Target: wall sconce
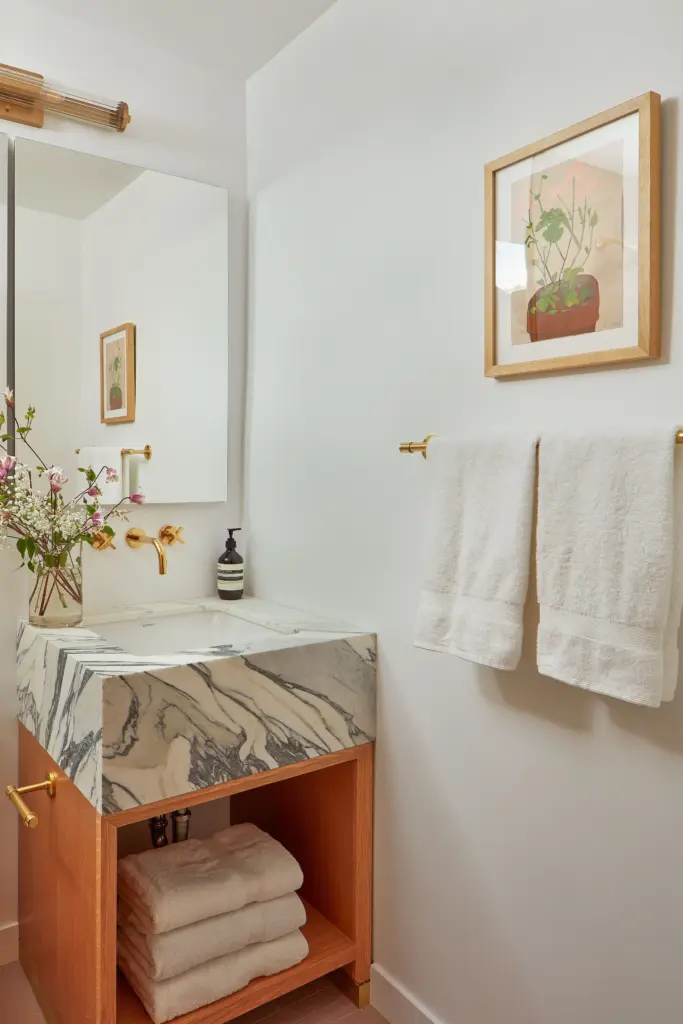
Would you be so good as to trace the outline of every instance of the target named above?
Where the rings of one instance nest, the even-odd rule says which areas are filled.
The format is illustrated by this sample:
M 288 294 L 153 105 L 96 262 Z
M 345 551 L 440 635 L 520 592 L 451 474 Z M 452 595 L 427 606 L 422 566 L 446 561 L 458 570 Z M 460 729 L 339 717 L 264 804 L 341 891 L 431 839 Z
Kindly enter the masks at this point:
M 36 127 L 43 127 L 45 111 L 122 132 L 131 120 L 128 105 L 124 102 L 112 103 L 108 101 L 88 98 L 46 82 L 42 75 L 0 64 L 0 118 Z

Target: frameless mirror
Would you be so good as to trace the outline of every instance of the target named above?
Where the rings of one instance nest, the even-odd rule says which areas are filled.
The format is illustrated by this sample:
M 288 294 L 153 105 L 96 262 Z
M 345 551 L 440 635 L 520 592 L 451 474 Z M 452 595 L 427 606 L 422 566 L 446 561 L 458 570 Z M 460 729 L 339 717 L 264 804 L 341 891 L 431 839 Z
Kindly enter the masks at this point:
M 152 459 L 130 455 L 125 462 L 150 503 L 221 502 L 227 498 L 228 369 L 228 196 L 223 189 L 19 138 L 16 142 L 15 267 L 16 328 L 15 332 L 17 411 L 30 404 L 38 408 L 32 437 L 50 460 L 75 477 L 79 461 L 76 449 L 100 452 L 152 448 Z

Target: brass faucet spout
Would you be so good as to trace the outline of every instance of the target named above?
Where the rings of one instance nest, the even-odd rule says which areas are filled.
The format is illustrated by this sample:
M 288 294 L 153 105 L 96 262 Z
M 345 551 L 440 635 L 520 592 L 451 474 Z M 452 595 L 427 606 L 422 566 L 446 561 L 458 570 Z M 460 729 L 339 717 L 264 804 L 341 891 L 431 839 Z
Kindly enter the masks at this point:
M 164 548 L 159 540 L 155 538 L 150 538 L 151 541 L 156 550 L 158 558 L 158 564 L 159 574 L 163 575 L 167 574 L 167 557 Z
M 153 545 L 157 553 L 159 574 L 163 575 L 167 574 L 167 560 L 166 553 L 162 544 L 158 539 L 146 535 L 142 529 L 138 528 L 130 528 L 126 534 L 126 542 L 128 546 L 135 549 L 139 548 L 143 544 L 149 544 Z

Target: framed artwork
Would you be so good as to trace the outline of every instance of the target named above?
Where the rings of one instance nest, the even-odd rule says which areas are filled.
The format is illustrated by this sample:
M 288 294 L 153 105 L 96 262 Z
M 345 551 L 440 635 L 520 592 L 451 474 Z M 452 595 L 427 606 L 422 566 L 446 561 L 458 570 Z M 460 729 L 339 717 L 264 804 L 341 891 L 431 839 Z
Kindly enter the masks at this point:
M 127 423 L 135 421 L 135 324 L 126 323 L 100 335 L 100 394 L 101 422 L 105 424 Z
M 660 354 L 660 95 L 650 92 L 485 165 L 485 375 L 500 378 L 654 359 Z

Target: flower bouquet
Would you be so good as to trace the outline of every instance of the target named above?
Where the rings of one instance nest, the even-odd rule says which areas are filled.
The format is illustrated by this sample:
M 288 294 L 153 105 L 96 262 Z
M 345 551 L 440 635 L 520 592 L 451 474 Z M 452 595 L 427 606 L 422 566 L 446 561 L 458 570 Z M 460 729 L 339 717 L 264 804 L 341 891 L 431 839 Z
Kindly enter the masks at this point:
M 84 476 L 82 489 L 68 501 L 62 491 L 68 481 L 59 466 L 50 465 L 37 454 L 29 439 L 37 411 L 29 405 L 22 425 L 16 425 L 14 432 L 0 435 L 0 449 L 6 453 L 0 460 L 0 548 L 9 548 L 14 541 L 23 563 L 33 575 L 29 605 L 29 620 L 34 625 L 51 628 L 79 625 L 83 616 L 82 545 L 87 543 L 98 551 L 113 547 L 115 532 L 111 520 L 126 518 L 120 506 L 127 500 L 141 506 L 145 499 L 138 493 L 129 495 L 106 513 L 101 510 L 99 500 L 102 494 L 100 481 L 115 482 L 119 478 L 115 469 L 104 467 L 97 474 L 91 467 L 78 469 Z M 32 468 L 7 453 L 6 441 L 22 442 L 38 464 Z M 11 390 L 5 389 L 5 404 L 15 413 L 15 400 Z M 7 421 L 4 412 L 0 412 L 0 430 Z

